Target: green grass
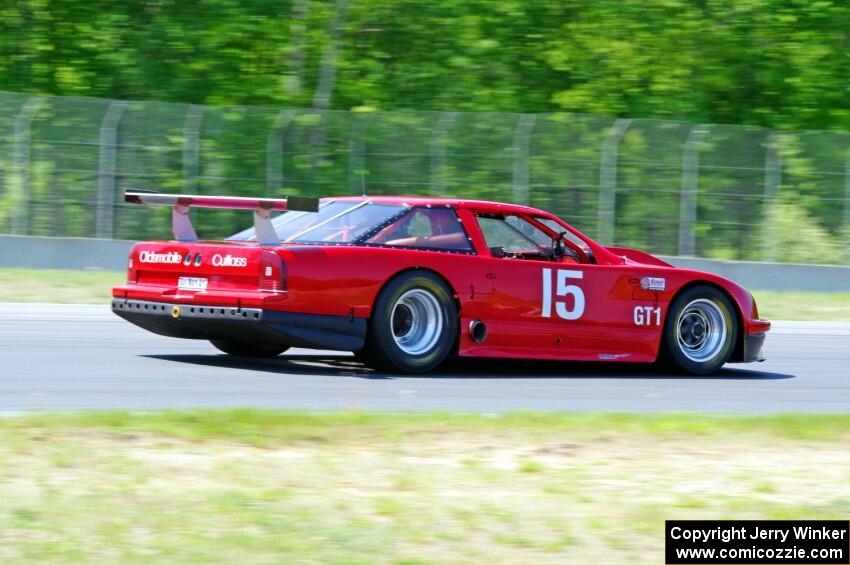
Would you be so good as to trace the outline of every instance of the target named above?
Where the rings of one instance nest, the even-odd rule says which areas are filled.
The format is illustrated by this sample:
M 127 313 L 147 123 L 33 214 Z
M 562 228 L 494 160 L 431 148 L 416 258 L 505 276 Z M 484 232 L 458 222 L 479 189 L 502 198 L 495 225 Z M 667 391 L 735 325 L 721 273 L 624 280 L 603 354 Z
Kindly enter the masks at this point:
M 758 306 L 760 315 L 765 319 L 832 321 L 850 321 L 850 292 L 823 293 L 809 292 L 783 292 L 752 290 Z
M 499 416 L 443 414 L 288 413 L 234 410 L 148 413 L 99 413 L 22 416 L 0 420 L 0 562 L 29 563 L 232 563 L 558 563 L 661 563 L 664 519 L 846 518 L 850 510 L 850 416 L 779 415 L 761 418 L 716 416 L 516 413 Z
M 90 270 L 45 270 L 0 268 L 0 302 L 42 302 L 88 304 L 108 304 L 111 298 L 111 287 L 125 281 L 125 272 Z
M 0 302 L 45 302 L 95 304 L 107 304 L 111 297 L 111 287 L 124 281 L 124 272 L 97 271 L 35 270 L 0 268 Z M 767 319 L 835 321 L 850 321 L 850 292 L 831 293 L 811 292 L 779 292 L 754 290 L 761 316 Z
M 249 409 L 140 412 L 76 412 L 30 415 L 0 420 L 0 430 L 23 429 L 33 426 L 49 431 L 77 428 L 105 429 L 113 432 L 166 434 L 192 441 L 232 441 L 258 447 L 273 447 L 290 442 L 313 442 L 328 444 L 366 438 L 381 437 L 388 440 L 409 437 L 424 429 L 426 434 L 443 429 L 482 430 L 486 432 L 510 431 L 525 434 L 563 432 L 578 436 L 599 436 L 606 433 L 651 435 L 684 434 L 703 436 L 756 432 L 763 435 L 793 440 L 836 441 L 850 440 L 850 415 L 778 414 L 758 417 L 697 414 L 662 414 L 517 412 L 495 415 L 468 414 L 453 412 L 414 413 L 401 415 L 381 412 L 344 412 L 338 413 L 269 411 Z

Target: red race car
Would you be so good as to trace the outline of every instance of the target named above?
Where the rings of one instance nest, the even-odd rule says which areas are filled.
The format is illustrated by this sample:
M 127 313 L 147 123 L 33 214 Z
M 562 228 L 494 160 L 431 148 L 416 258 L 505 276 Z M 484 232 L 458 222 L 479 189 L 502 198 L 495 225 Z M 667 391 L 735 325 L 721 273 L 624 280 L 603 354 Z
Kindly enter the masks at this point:
M 167 336 L 208 340 L 224 353 L 241 356 L 276 356 L 291 346 L 350 351 L 367 364 L 383 371 L 415 373 L 432 370 L 450 356 L 648 363 L 662 359 L 690 373 L 709 374 L 727 362 L 759 361 L 769 321 L 760 320 L 753 296 L 738 284 L 717 275 L 677 268 L 645 252 L 600 245 L 552 214 L 525 206 L 469 200 L 414 197 L 354 197 L 269 199 L 171 195 L 127 190 L 126 202 L 172 206 L 174 240 L 137 243 L 130 253 L 127 283 L 113 289 L 112 311 L 142 328 Z M 254 211 L 254 226 L 223 241 L 199 241 L 188 215 L 191 207 L 240 208 Z

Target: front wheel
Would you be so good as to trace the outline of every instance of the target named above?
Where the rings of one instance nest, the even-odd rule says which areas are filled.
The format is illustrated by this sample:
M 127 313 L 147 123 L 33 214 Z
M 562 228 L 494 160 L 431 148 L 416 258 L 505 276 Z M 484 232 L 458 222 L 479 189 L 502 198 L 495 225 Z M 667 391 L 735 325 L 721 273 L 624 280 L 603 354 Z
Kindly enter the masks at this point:
M 289 346 L 273 344 L 219 340 L 210 340 L 210 343 L 219 350 L 230 355 L 240 357 L 260 357 L 269 358 L 277 356 L 289 349 Z
M 738 323 L 734 307 L 725 294 L 715 287 L 700 285 L 688 289 L 675 298 L 672 303 L 666 319 L 663 340 L 667 359 L 677 368 L 695 374 L 704 375 L 716 372 L 731 356 L 737 339 Z
M 431 370 L 443 362 L 451 352 L 457 338 L 458 327 L 457 310 L 450 290 L 440 278 L 430 272 L 410 271 L 392 279 L 382 291 L 375 303 L 370 321 L 365 351 L 357 353 L 376 369 L 394 372 L 419 373 Z

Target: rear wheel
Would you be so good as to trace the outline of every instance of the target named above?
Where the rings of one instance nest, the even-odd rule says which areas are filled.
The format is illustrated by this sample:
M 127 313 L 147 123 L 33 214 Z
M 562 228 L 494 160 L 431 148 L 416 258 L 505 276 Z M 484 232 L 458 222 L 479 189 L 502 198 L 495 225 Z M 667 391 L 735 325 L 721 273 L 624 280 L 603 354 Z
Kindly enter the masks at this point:
M 357 355 L 376 369 L 395 372 L 418 373 L 429 371 L 442 363 L 451 352 L 457 337 L 457 310 L 450 290 L 440 278 L 429 272 L 410 271 L 395 278 L 383 289 L 376 301 L 369 324 L 366 348 Z
M 675 367 L 691 373 L 703 375 L 713 373 L 722 367 L 730 357 L 737 339 L 738 323 L 734 307 L 724 293 L 714 287 L 701 285 L 688 289 L 679 295 L 673 302 L 668 313 L 663 338 L 667 358 Z
M 230 355 L 240 357 L 262 357 L 269 358 L 277 356 L 289 349 L 289 346 L 274 344 L 218 340 L 210 340 L 210 343 L 219 350 Z

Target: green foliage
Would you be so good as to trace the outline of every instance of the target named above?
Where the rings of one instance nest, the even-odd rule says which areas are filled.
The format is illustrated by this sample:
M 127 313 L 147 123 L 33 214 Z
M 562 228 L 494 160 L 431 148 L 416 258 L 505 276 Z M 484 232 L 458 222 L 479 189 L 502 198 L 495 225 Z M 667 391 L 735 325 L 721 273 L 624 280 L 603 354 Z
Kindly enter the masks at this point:
M 778 201 L 770 206 L 762 227 L 761 235 L 763 248 L 769 246 L 777 250 L 779 262 L 802 263 L 841 264 L 843 259 L 843 247 L 840 241 L 817 223 L 806 210 L 793 200 L 787 198 Z
M 330 105 L 337 108 L 464 110 L 539 112 L 558 111 L 678 119 L 711 123 L 743 123 L 788 129 L 850 129 L 850 114 L 846 102 L 849 74 L 850 6 L 844 2 L 785 0 L 682 0 L 518 1 L 446 0 L 270 1 L 196 0 L 124 1 L 23 0 L 0 7 L 0 90 L 127 99 L 152 99 L 203 104 L 311 106 L 323 58 L 329 46 L 336 43 L 336 78 Z M 331 24 L 338 13 L 338 35 Z
M 149 101 L 129 103 L 120 119 L 117 171 L 119 185 L 174 191 L 252 195 L 360 193 L 363 180 L 371 193 L 439 194 L 522 201 L 556 212 L 592 237 L 599 232 L 600 153 L 617 116 L 634 118 L 618 148 L 613 243 L 669 254 L 677 254 L 684 147 L 694 124 L 746 123 L 747 127 L 711 125 L 699 149 L 695 234 L 697 255 L 735 259 L 759 259 L 765 215 L 765 164 L 771 147 L 781 159 L 780 195 L 791 196 L 831 253 L 845 230 L 845 174 L 850 134 L 815 130 L 849 130 L 850 4 L 823 0 L 628 0 L 622 1 L 484 0 L 252 0 L 130 0 L 124 1 L 23 0 L 0 5 L 0 91 L 66 96 L 47 99 L 33 121 L 29 171 L 25 184 L 9 150 L 0 151 L 0 231 L 9 231 L 22 193 L 28 194 L 30 234 L 88 236 L 94 233 L 93 201 L 98 187 L 99 130 L 110 99 Z M 152 238 L 168 234 L 168 217 L 163 211 L 115 209 L 116 238 Z M 202 211 L 195 221 L 204 236 L 220 238 L 245 227 L 244 215 L 227 211 Z M 11 148 L 13 126 L 27 96 L 0 95 L 0 149 Z M 534 114 L 527 137 L 528 168 L 525 189 L 517 169 L 520 114 Z M 190 104 L 207 105 L 200 114 L 196 160 L 186 148 Z M 328 85 L 326 102 L 318 85 Z

